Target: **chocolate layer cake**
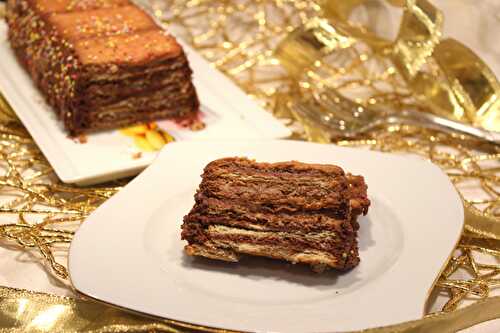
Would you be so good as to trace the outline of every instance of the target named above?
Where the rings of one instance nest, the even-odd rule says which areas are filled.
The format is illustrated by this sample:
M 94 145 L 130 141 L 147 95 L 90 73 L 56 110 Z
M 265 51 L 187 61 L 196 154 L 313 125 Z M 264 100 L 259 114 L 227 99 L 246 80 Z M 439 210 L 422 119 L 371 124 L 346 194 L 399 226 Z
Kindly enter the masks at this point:
M 7 4 L 7 16 L 10 43 L 20 63 L 24 66 L 68 130 L 73 135 L 98 130 L 121 127 L 164 118 L 185 118 L 196 114 L 199 104 L 191 78 L 191 70 L 183 50 L 174 38 L 160 28 L 148 14 L 127 0 L 9 0 Z
M 238 261 L 241 254 L 261 256 L 308 264 L 316 271 L 321 271 L 327 268 L 342 270 L 350 269 L 359 263 L 357 240 L 358 225 L 356 219 L 361 214 L 366 214 L 370 203 L 366 193 L 367 188 L 361 176 L 346 175 L 340 167 L 329 165 L 306 164 L 297 162 L 270 163 L 257 163 L 245 158 L 224 158 L 212 162 L 207 165 L 202 176 L 202 181 L 195 196 L 195 205 L 185 218 L 182 227 L 182 239 L 187 240 L 188 244 L 185 248 L 186 254 L 234 262 Z

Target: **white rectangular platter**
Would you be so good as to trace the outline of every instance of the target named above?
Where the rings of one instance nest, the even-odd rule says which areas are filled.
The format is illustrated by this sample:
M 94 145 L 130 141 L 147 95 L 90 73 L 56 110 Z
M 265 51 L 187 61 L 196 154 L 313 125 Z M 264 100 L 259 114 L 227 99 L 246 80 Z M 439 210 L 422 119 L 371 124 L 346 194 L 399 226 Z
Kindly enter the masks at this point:
M 132 139 L 115 130 L 87 135 L 84 143 L 69 137 L 51 109 L 31 80 L 29 76 L 17 61 L 7 39 L 7 25 L 0 21 L 0 91 L 14 110 L 54 169 L 59 178 L 64 182 L 82 185 L 89 185 L 135 174 L 151 164 L 158 152 L 139 152 Z M 195 51 L 183 43 L 184 48 L 194 74 L 193 79 L 201 104 L 202 121 L 207 125 L 202 131 L 193 131 L 183 128 L 171 121 L 158 121 L 157 125 L 172 136 L 178 141 L 190 140 L 237 139 L 265 139 L 284 138 L 290 135 L 290 131 L 279 121 L 263 109 L 220 72 L 215 69 Z

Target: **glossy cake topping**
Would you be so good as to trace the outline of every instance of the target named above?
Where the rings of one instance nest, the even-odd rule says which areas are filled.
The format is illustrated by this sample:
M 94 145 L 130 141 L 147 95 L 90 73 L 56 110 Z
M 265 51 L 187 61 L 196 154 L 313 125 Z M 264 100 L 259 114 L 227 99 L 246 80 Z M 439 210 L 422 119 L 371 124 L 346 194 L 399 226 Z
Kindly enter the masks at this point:
M 72 12 L 52 14 L 48 16 L 48 20 L 61 34 L 63 38 L 71 42 L 83 39 L 96 38 L 119 34 L 127 34 L 142 30 L 159 30 L 151 17 L 135 6 L 126 6 L 110 9 L 99 9 L 81 12 Z
M 83 11 L 101 8 L 110 8 L 122 6 L 131 4 L 131 2 L 127 0 L 29 0 L 30 7 L 34 7 L 41 13 L 69 12 L 74 11 Z

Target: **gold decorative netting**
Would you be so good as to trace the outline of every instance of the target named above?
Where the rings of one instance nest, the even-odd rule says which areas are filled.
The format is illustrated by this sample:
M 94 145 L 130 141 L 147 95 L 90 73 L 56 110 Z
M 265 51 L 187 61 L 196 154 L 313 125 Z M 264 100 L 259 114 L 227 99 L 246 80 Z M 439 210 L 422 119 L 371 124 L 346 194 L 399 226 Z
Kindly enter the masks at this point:
M 350 22 L 345 16 L 361 6 L 364 1 L 355 1 L 221 0 L 204 1 L 156 0 L 150 2 L 155 14 L 166 22 L 176 33 L 202 53 L 211 63 L 230 77 L 243 89 L 294 129 L 294 138 L 397 153 L 417 154 L 440 166 L 448 175 L 462 196 L 467 214 L 464 234 L 441 276 L 437 281 L 433 295 L 448 295 L 448 301 L 441 307 L 445 311 L 455 310 L 465 300 L 488 299 L 491 289 L 500 285 L 500 195 L 500 147 L 468 137 L 404 124 L 381 125 L 364 134 L 348 138 L 295 111 L 294 105 L 322 94 L 340 94 L 359 107 L 378 106 L 395 111 L 410 108 L 446 115 L 459 120 L 492 128 L 498 124 L 498 101 L 490 100 L 498 84 L 487 69 L 481 67 L 484 87 L 490 88 L 489 100 L 483 95 L 473 99 L 477 86 L 469 85 L 454 67 L 445 68 L 437 50 L 434 59 L 430 55 L 440 42 L 440 13 L 426 1 L 407 1 L 400 31 L 396 43 L 380 39 L 365 27 L 367 22 Z M 100 186 L 84 188 L 66 185 L 60 182 L 34 142 L 4 100 L 0 98 L 0 149 L 2 174 L 0 178 L 1 212 L 4 222 L 0 226 L 0 244 L 14 247 L 20 251 L 38 251 L 55 276 L 63 280 L 69 279 L 65 261 L 56 262 L 54 253 L 65 252 L 78 225 L 96 208 L 126 184 L 128 179 Z M 422 88 L 422 84 L 429 84 L 429 77 L 439 84 L 438 90 L 448 92 L 445 102 Z M 427 25 L 423 40 L 417 23 L 419 19 Z M 297 56 L 302 50 L 308 58 L 290 59 L 290 50 Z M 403 6 L 405 1 L 388 1 L 395 6 Z M 311 30 L 315 40 L 306 39 Z M 491 108 L 484 110 L 487 101 Z M 303 44 L 294 43 L 302 38 Z M 421 38 L 416 42 L 411 36 Z

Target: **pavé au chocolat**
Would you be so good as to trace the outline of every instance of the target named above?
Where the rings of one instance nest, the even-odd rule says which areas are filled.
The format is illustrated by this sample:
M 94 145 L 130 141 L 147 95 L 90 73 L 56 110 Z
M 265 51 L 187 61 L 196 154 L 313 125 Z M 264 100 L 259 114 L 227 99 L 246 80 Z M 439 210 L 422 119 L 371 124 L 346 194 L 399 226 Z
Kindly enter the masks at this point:
M 370 202 L 367 196 L 367 187 L 362 177 L 344 173 L 340 167 L 332 165 L 307 164 L 298 162 L 266 163 L 258 163 L 245 158 L 225 158 L 211 162 L 205 167 L 201 183 L 195 197 L 195 205 L 185 218 L 182 227 L 182 238 L 188 242 L 185 248 L 186 254 L 233 262 L 237 262 L 242 254 L 275 258 L 295 263 L 309 264 L 315 271 L 321 272 L 326 269 L 348 270 L 359 263 L 357 236 L 359 225 L 357 221 L 358 216 L 367 213 Z
M 126 126 L 161 119 L 184 119 L 197 115 L 199 104 L 195 89 L 191 81 L 191 70 L 183 50 L 173 37 L 159 27 L 147 13 L 127 0 L 8 0 L 7 5 L 7 19 L 10 43 L 19 61 L 25 68 L 64 124 L 67 131 L 72 135 Z

